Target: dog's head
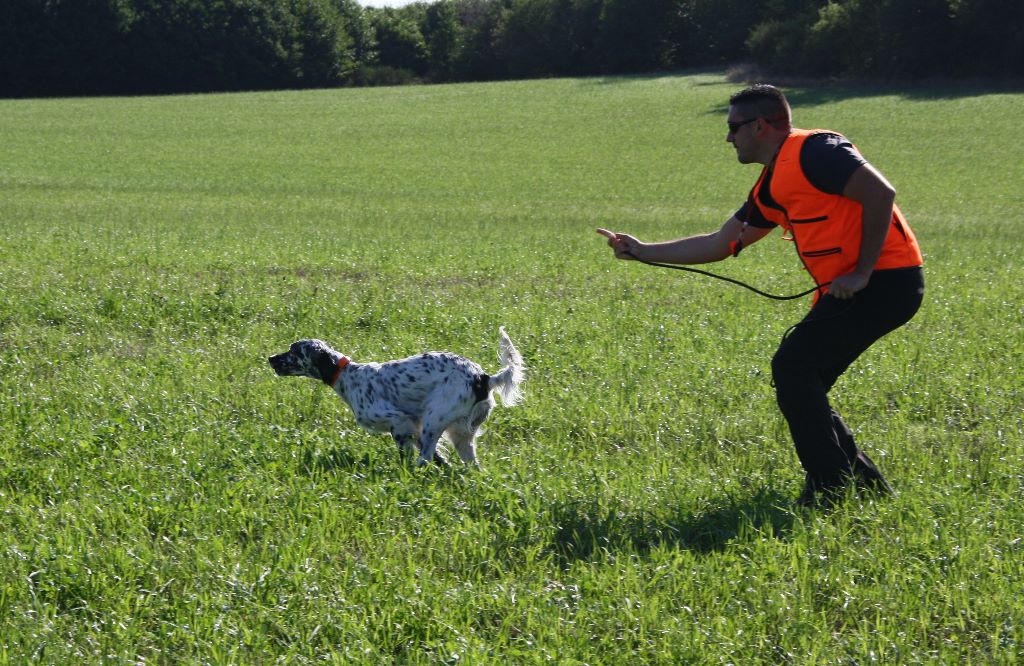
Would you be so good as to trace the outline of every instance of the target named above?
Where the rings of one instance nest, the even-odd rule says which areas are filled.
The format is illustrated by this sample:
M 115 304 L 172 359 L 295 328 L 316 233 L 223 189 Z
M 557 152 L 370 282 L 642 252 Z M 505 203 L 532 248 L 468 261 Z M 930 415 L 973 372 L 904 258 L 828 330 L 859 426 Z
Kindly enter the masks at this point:
M 305 339 L 293 343 L 288 351 L 269 357 L 269 363 L 278 376 L 304 376 L 328 382 L 334 373 L 338 360 L 342 355 L 334 350 L 323 341 L 314 339 Z

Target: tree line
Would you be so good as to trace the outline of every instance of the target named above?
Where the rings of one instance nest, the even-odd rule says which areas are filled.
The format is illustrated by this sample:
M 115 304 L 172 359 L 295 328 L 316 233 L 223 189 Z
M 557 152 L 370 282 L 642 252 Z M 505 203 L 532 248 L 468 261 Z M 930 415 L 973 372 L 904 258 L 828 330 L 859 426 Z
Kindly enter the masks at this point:
M 319 87 L 655 72 L 748 62 L 776 75 L 888 79 L 984 77 L 1019 78 L 1024 56 L 1024 3 L 1019 0 L 439 0 L 392 8 L 364 8 L 354 0 L 3 0 L 0 4 L 0 96 L 166 93 Z

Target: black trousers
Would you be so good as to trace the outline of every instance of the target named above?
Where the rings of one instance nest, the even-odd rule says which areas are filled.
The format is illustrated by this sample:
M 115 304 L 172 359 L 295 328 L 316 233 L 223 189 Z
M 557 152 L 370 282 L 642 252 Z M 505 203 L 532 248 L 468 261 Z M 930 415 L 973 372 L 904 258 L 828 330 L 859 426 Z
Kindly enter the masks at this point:
M 841 487 L 853 479 L 873 480 L 882 476 L 867 456 L 858 448 L 851 431 L 837 411 L 829 403 L 827 394 L 842 373 L 877 340 L 910 320 L 921 306 L 924 289 L 923 270 L 918 268 L 875 271 L 867 286 L 850 299 L 841 300 L 826 294 L 782 342 L 771 363 L 778 404 L 789 426 L 798 457 L 807 474 L 807 481 L 815 491 Z

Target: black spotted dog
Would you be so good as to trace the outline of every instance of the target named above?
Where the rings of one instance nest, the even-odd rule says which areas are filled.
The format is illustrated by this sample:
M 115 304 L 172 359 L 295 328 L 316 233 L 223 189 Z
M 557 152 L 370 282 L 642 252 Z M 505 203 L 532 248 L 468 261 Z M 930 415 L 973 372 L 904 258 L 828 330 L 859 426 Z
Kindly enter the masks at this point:
M 418 465 L 434 461 L 447 467 L 448 462 L 436 445 L 443 434 L 451 441 L 464 463 L 478 465 L 475 441 L 481 426 L 496 404 L 491 394 L 496 389 L 507 407 L 520 401 L 525 368 L 522 358 L 504 330 L 500 327 L 499 358 L 504 367 L 495 375 L 488 375 L 473 361 L 451 353 L 433 352 L 382 363 L 355 363 L 320 340 L 310 339 L 294 342 L 288 351 L 268 358 L 270 365 L 279 376 L 305 376 L 322 381 L 333 388 L 350 407 L 358 424 L 371 431 L 391 433 L 402 455 L 411 455 L 415 443 L 419 449 Z

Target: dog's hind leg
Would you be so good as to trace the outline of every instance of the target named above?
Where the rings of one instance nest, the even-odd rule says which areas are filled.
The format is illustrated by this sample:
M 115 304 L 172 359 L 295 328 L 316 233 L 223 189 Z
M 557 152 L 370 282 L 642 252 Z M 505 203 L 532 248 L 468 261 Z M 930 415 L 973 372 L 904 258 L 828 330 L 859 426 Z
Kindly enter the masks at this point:
M 476 431 L 471 431 L 462 426 L 452 426 L 445 433 L 451 441 L 463 462 L 478 467 L 480 466 L 477 458 L 475 441 Z
M 464 463 L 480 467 L 477 457 L 475 440 L 480 431 L 480 428 L 490 413 L 494 405 L 493 398 L 489 397 L 485 400 L 481 400 L 474 405 L 469 416 L 465 421 L 457 422 L 449 427 L 446 431 L 447 436 L 452 442 Z

